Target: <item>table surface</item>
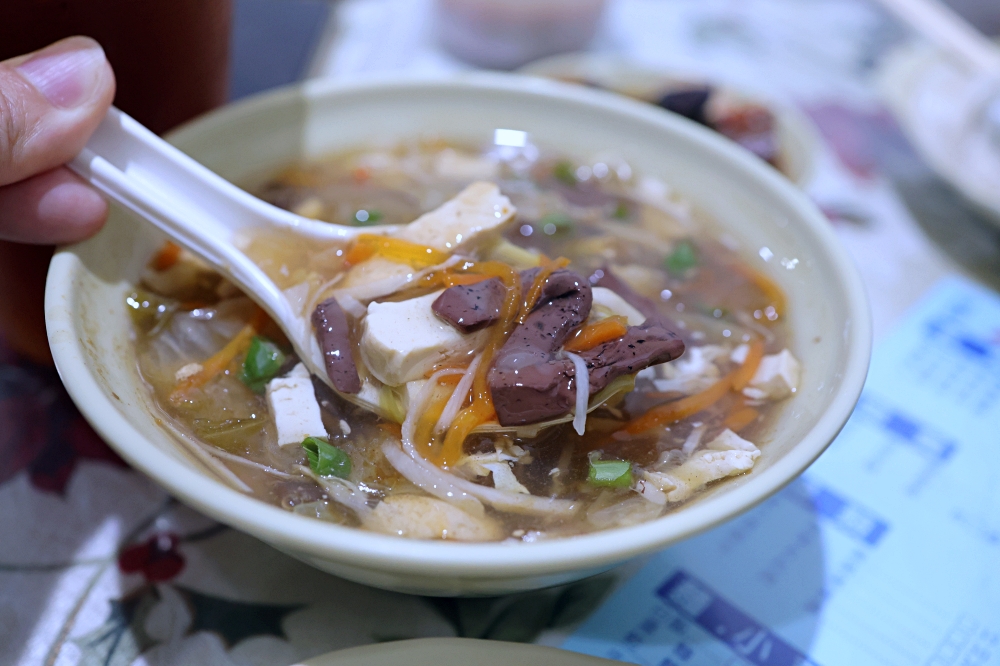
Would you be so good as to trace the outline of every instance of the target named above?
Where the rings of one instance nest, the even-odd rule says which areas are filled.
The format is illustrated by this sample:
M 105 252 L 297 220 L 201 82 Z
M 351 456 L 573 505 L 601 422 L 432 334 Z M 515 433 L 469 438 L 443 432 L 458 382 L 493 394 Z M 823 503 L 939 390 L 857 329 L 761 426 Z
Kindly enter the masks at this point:
M 0 349 L 0 600 L 0 664 L 287 664 L 333 649 L 399 638 L 454 635 L 558 644 L 636 565 L 562 588 L 491 599 L 428 599 L 369 589 L 318 572 L 241 533 L 215 523 L 171 499 L 151 481 L 132 471 L 93 433 L 73 407 L 53 370 L 33 365 Z M 901 40 L 902 31 L 868 3 L 845 0 L 749 0 L 739 3 L 692 0 L 623 0 L 611 2 L 593 50 L 728 83 L 801 107 L 824 137 L 816 156 L 816 175 L 806 189 L 826 213 L 858 265 L 870 292 L 877 342 L 915 301 L 942 277 L 962 273 L 997 289 L 1000 284 L 1000 233 L 921 163 L 880 103 L 872 80 L 880 59 Z M 427 74 L 467 69 L 436 46 L 429 0 L 344 0 L 323 29 L 307 31 L 318 45 L 307 71 L 314 76 L 349 77 L 384 72 Z M 289 60 L 286 69 L 285 78 L 300 68 Z

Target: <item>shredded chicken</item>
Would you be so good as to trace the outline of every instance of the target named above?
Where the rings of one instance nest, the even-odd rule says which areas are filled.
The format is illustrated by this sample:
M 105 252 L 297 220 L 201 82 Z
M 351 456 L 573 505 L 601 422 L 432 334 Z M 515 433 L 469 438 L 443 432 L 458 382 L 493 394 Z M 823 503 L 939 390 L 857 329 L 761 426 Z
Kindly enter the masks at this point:
M 650 483 L 665 494 L 668 502 L 679 502 L 687 499 L 710 482 L 749 471 L 760 454 L 756 446 L 729 430 L 726 430 L 706 446 L 707 451 L 698 452 L 681 465 L 667 472 L 647 471 L 643 473 L 642 480 Z
M 474 516 L 443 500 L 412 494 L 401 494 L 385 498 L 362 520 L 365 528 L 375 531 L 409 538 L 466 541 L 494 541 L 504 536 L 499 522 L 485 515 Z
M 464 472 L 471 476 L 483 477 L 492 475 L 495 488 L 502 491 L 526 494 L 530 494 L 527 488 L 518 481 L 512 470 L 511 465 L 518 461 L 520 457 L 528 457 L 524 450 L 504 438 L 503 442 L 508 442 L 507 450 L 498 443 L 494 452 L 476 454 L 464 456 L 455 467 L 457 472 Z

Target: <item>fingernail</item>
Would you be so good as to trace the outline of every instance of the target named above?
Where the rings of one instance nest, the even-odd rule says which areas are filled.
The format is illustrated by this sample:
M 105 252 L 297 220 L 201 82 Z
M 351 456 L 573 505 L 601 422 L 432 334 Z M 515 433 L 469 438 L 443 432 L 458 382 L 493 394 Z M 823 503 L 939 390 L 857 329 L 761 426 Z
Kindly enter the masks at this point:
M 17 67 L 18 71 L 30 82 L 55 106 L 63 108 L 72 108 L 80 105 L 91 98 L 105 62 L 104 52 L 97 43 L 89 39 L 75 39 L 48 47 Z

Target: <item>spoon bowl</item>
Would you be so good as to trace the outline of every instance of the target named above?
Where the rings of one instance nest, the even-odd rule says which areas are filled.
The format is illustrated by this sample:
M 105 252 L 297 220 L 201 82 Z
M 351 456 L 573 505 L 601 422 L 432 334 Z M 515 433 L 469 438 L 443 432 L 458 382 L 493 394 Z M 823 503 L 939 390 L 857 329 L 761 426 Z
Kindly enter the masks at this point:
M 263 308 L 283 331 L 307 368 L 346 400 L 390 420 L 394 415 L 369 392 L 354 394 L 338 391 L 325 367 L 322 353 L 307 312 L 293 305 L 284 292 L 239 247 L 256 235 L 276 232 L 317 242 L 350 240 L 362 234 L 391 235 L 401 227 L 394 225 L 352 227 L 310 219 L 272 205 L 236 186 L 161 139 L 121 110 L 112 107 L 81 153 L 69 165 L 72 170 L 113 199 L 160 229 L 179 245 L 195 253 Z M 475 432 L 502 430 L 532 437 L 542 429 L 572 420 L 571 415 L 524 427 L 504 428 L 489 423 L 478 427 Z M 607 390 L 590 402 L 589 412 L 620 394 L 620 383 L 617 390 Z
M 69 165 L 71 169 L 109 197 L 153 224 L 181 246 L 193 252 L 236 285 L 270 315 L 286 335 L 300 358 L 312 373 L 336 390 L 324 366 L 322 353 L 313 333 L 308 313 L 298 313 L 284 293 L 239 247 L 256 234 L 280 232 L 314 241 L 347 241 L 363 233 L 390 234 L 399 227 L 388 225 L 360 228 L 313 220 L 269 204 L 239 188 L 158 137 L 137 121 L 113 106 L 83 150 Z M 370 411 L 382 414 L 382 406 L 348 394 L 340 394 Z

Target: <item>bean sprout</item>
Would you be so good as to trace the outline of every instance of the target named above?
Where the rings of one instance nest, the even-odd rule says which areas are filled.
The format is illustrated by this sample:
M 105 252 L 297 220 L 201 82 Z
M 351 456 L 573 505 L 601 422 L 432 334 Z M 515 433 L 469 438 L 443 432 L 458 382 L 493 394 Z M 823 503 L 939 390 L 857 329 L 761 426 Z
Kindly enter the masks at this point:
M 585 361 L 578 355 L 568 352 L 564 352 L 566 356 L 573 362 L 575 370 L 576 392 L 576 399 L 575 412 L 573 420 L 573 426 L 578 435 L 583 436 L 585 430 L 589 397 L 589 372 Z

